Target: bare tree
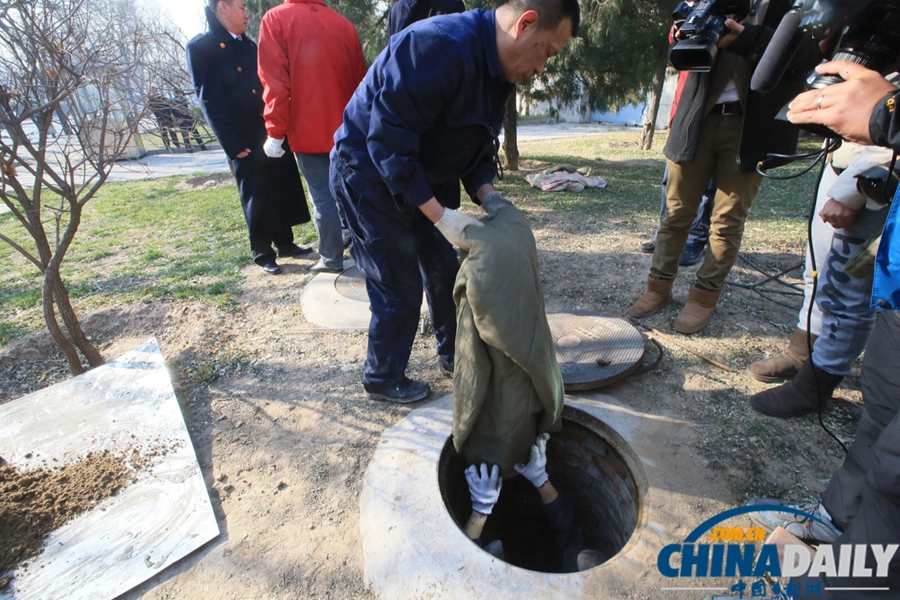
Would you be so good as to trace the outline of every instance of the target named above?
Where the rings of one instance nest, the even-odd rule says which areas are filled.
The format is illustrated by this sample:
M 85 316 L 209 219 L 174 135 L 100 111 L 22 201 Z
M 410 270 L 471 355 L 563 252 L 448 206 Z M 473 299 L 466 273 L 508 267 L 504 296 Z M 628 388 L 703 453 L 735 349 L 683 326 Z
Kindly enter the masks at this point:
M 79 351 L 90 368 L 102 364 L 104 358 L 84 333 L 72 306 L 60 268 L 81 223 L 84 207 L 106 181 L 114 162 L 133 148 L 134 133 L 146 107 L 147 92 L 152 86 L 158 66 L 149 61 L 156 40 L 150 28 L 136 13 L 132 3 L 121 0 L 0 0 L 0 198 L 32 240 L 26 247 L 0 232 L 0 238 L 33 263 L 43 276 L 42 296 L 43 316 L 49 332 L 62 351 L 74 375 L 85 371 Z

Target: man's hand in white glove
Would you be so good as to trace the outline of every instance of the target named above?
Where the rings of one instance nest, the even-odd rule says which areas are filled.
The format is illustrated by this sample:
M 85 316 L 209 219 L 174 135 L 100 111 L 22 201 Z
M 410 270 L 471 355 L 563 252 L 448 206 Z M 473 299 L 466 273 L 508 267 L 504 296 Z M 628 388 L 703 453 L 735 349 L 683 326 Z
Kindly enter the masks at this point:
M 502 487 L 502 478 L 499 474 L 498 466 L 494 465 L 489 474 L 487 465 L 482 463 L 479 472 L 475 465 L 469 466 L 465 471 L 465 475 L 469 488 L 473 510 L 484 515 L 489 515 L 497 501 Z
M 537 488 L 545 484 L 548 480 L 548 476 L 546 472 L 546 445 L 547 441 L 550 437 L 548 433 L 543 433 L 536 438 L 535 444 L 532 445 L 529 463 L 525 465 L 518 463 L 514 465 L 514 469 L 520 474 L 530 481 Z
M 468 226 L 484 227 L 484 224 L 478 220 L 456 210 L 450 209 L 445 209 L 443 215 L 435 224 L 435 225 L 445 238 L 454 245 L 464 250 L 469 250 L 472 244 L 467 240 L 464 229 Z
M 285 152 L 283 146 L 284 138 L 278 139 L 268 137 L 263 147 L 265 154 L 271 158 L 279 158 L 283 156 Z

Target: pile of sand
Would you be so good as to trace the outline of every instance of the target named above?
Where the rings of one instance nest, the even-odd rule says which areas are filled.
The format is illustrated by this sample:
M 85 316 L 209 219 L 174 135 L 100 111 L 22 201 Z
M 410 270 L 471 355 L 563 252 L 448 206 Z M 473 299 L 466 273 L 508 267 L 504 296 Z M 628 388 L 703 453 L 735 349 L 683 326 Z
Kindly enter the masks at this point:
M 41 552 L 43 542 L 47 535 L 73 518 L 92 509 L 96 504 L 113 495 L 133 481 L 140 470 L 138 463 L 144 461 L 137 451 L 118 454 L 108 450 L 90 453 L 85 457 L 72 463 L 52 468 L 40 468 L 24 471 L 19 470 L 0 457 L 0 590 L 7 588 L 13 576 L 5 574 Z

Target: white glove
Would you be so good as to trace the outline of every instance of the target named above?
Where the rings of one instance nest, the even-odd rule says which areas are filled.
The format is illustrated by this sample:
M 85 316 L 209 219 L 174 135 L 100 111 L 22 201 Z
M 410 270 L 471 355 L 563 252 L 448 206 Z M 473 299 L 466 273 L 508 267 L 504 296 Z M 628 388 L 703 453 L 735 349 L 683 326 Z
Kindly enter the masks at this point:
M 285 138 L 275 139 L 271 137 L 268 137 L 263 147 L 265 154 L 271 158 L 279 158 L 283 156 L 285 152 L 282 146 Z
M 475 465 L 469 466 L 465 471 L 466 480 L 469 486 L 470 496 L 473 510 L 484 515 L 489 515 L 497 501 L 502 487 L 502 479 L 499 475 L 499 467 L 495 464 L 489 474 L 487 464 L 481 463 L 480 474 Z
M 450 209 L 445 209 L 443 216 L 434 224 L 445 238 L 454 245 L 464 250 L 469 250 L 472 244 L 467 240 L 464 229 L 468 226 L 475 226 L 482 227 L 485 225 L 480 221 L 456 210 Z
M 543 433 L 536 438 L 535 444 L 532 445 L 531 450 L 530 459 L 527 465 L 523 465 L 520 463 L 514 464 L 514 469 L 520 474 L 530 481 L 535 487 L 539 487 L 548 481 L 548 476 L 546 472 L 546 445 L 547 441 L 550 437 L 548 433 Z

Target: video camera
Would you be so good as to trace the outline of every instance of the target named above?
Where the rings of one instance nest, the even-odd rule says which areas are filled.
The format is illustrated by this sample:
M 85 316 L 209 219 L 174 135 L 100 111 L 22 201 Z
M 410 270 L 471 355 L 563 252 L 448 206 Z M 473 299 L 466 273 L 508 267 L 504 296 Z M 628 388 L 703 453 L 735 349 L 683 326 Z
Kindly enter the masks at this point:
M 900 0 L 796 0 L 793 6 L 780 23 L 751 79 L 751 90 L 767 93 L 774 89 L 786 71 L 804 36 L 808 34 L 815 41 L 825 41 L 832 37 L 836 39 L 826 56 L 830 60 L 848 60 L 882 73 L 900 54 Z M 814 73 L 810 77 L 807 89 L 821 89 L 843 80 L 835 76 L 822 76 Z M 837 137 L 825 127 L 812 126 L 806 128 L 814 133 L 830 137 Z
M 729 17 L 739 21 L 748 15 L 752 5 L 752 0 L 699 0 L 693 6 L 683 1 L 677 6 L 672 15 L 678 30 L 676 43 L 670 48 L 669 59 L 674 68 L 681 71 L 709 72 L 712 68 L 718 51 L 717 43 L 726 32 L 725 19 Z

